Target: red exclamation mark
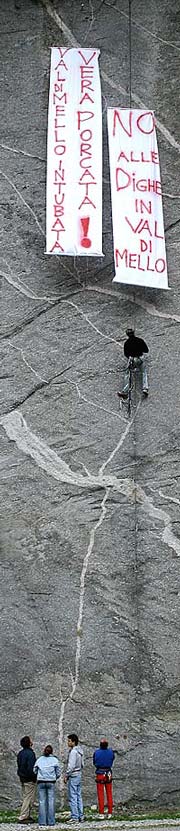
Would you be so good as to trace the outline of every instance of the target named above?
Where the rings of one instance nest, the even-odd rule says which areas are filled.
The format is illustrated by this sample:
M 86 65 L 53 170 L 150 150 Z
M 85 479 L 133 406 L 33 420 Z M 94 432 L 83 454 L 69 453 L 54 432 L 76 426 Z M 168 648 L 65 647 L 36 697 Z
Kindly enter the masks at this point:
M 83 232 L 83 236 L 81 239 L 81 246 L 85 248 L 87 248 L 91 247 L 92 242 L 88 236 L 87 237 L 89 225 L 90 220 L 89 217 L 83 217 L 85 218 L 81 218 L 80 221 L 82 226 Z

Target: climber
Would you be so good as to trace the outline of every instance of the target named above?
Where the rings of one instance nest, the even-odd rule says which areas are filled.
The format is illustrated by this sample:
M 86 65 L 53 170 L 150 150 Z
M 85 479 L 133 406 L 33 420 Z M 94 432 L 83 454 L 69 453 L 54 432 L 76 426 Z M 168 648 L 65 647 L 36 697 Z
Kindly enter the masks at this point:
M 136 336 L 133 329 L 128 328 L 126 331 L 128 338 L 124 344 L 124 352 L 125 356 L 128 360 L 127 367 L 125 373 L 123 391 L 118 393 L 119 397 L 126 399 L 128 395 L 129 375 L 129 361 L 132 357 L 134 360 L 134 364 L 135 368 L 139 367 L 141 372 L 142 390 L 143 394 L 147 396 L 148 394 L 148 383 L 147 370 L 144 355 L 149 352 L 148 346 L 145 341 L 141 338 Z

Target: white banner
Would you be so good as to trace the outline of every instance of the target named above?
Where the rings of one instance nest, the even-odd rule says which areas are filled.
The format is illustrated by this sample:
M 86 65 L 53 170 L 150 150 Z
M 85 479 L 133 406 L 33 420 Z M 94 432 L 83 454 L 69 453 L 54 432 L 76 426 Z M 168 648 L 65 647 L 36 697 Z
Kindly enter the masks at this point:
M 115 272 L 114 281 L 129 284 L 134 284 L 164 289 L 168 289 L 167 271 L 161 189 L 160 170 L 154 118 L 153 112 L 141 110 L 119 109 L 108 109 L 108 129 L 110 164 L 112 211 L 114 248 Z
M 48 122 L 47 167 L 46 249 L 46 253 L 55 255 L 102 256 L 102 120 L 101 93 L 98 62 L 99 50 L 57 47 L 51 49 L 51 65 Z

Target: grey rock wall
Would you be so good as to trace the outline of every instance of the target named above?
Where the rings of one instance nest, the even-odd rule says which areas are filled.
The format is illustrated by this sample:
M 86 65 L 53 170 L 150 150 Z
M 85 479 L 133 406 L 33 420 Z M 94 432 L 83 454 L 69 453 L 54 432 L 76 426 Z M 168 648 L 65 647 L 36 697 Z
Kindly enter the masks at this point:
M 179 417 L 179 327 L 180 323 L 179 232 L 180 213 L 179 140 L 179 2 L 166 0 L 132 1 L 132 104 L 155 110 L 162 177 L 170 292 L 113 286 L 113 261 L 106 109 L 107 105 L 129 106 L 129 0 L 97 2 L 60 0 L 1 0 L 1 91 L 0 188 L 1 236 L 0 259 L 1 301 L 1 555 L 1 748 L 2 770 L 0 797 L 3 805 L 18 804 L 20 793 L 16 775 L 16 754 L 22 733 L 31 733 L 37 754 L 49 739 L 62 760 L 65 756 L 67 732 L 77 730 L 84 745 L 86 760 L 84 793 L 85 803 L 95 802 L 95 785 L 91 762 L 93 749 L 105 733 L 116 751 L 114 782 L 115 801 L 179 803 L 180 677 L 179 594 L 180 518 L 179 470 L 180 440 Z M 71 45 L 73 37 L 82 45 L 99 48 L 103 103 L 104 163 L 103 230 L 103 260 L 48 257 L 44 255 L 47 104 L 51 45 Z M 126 327 L 133 324 L 149 345 L 150 396 L 144 403 L 137 388 L 132 421 L 127 420 L 126 407 L 119 411 L 117 393 L 124 370 L 123 347 Z

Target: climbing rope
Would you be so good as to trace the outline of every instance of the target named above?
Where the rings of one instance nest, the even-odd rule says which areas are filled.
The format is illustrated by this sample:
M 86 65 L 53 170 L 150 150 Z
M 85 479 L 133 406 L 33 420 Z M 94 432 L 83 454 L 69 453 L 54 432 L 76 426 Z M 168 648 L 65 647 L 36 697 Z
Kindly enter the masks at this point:
M 135 610 L 136 628 L 134 633 L 135 649 L 134 685 L 136 690 L 137 702 L 137 714 L 139 725 L 139 741 L 142 749 L 143 739 L 141 707 L 141 675 L 142 677 L 141 661 L 140 626 L 139 595 L 139 579 L 138 556 L 138 516 L 137 493 L 136 487 L 137 481 L 137 430 L 136 419 L 134 419 L 133 434 L 134 447 L 133 451 L 134 469 L 134 553 L 134 568 Z M 132 13 L 132 0 L 129 0 L 129 107 L 131 110 L 132 104 Z M 142 779 L 144 780 L 145 772 L 141 748 L 139 755 L 139 780 L 142 784 Z M 133 295 L 133 303 L 134 307 L 133 312 L 133 326 L 135 332 L 136 330 L 136 316 L 135 289 Z M 136 384 L 135 387 L 135 407 L 137 407 L 137 397 Z

